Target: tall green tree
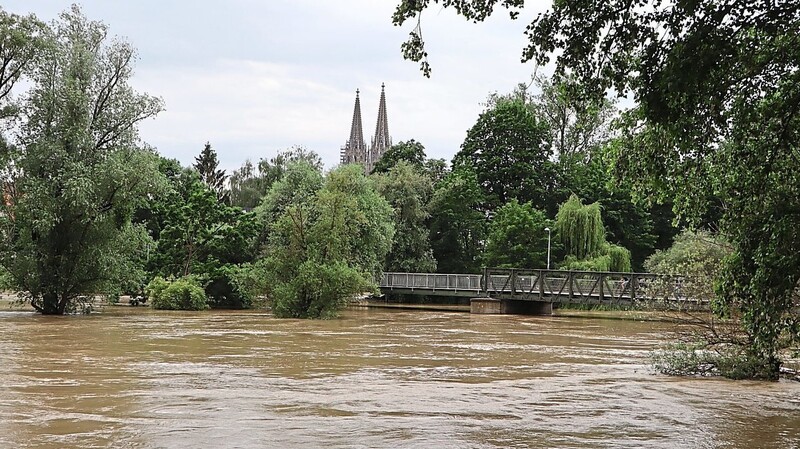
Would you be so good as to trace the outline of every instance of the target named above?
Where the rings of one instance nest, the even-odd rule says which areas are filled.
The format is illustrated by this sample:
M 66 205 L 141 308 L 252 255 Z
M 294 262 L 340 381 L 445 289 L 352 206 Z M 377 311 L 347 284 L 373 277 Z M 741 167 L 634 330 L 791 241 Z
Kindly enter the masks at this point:
M 430 202 L 430 213 L 429 224 L 431 244 L 438 271 L 444 273 L 479 273 L 481 265 L 480 259 L 486 234 L 486 216 L 481 210 L 484 200 L 484 194 L 478 183 L 477 177 L 470 167 L 460 167 L 449 173 L 437 184 Z
M 497 210 L 489 225 L 487 241 L 483 258 L 485 266 L 507 268 L 528 268 L 535 269 L 546 268 L 548 235 L 544 229 L 553 226 L 542 211 L 533 208 L 531 204 L 520 204 L 516 199 L 512 200 Z
M 795 312 L 794 293 L 800 279 L 800 238 L 795 231 L 800 225 L 800 197 L 798 193 L 800 166 L 796 154 L 800 141 L 800 120 L 797 106 L 800 102 L 800 53 L 796 31 L 800 26 L 800 6 L 793 0 L 746 2 L 735 0 L 704 0 L 677 2 L 611 0 L 574 7 L 573 2 L 555 2 L 550 10 L 540 15 L 526 28 L 530 43 L 522 57 L 545 65 L 557 50 L 556 74 L 572 73 L 576 76 L 575 91 L 600 98 L 611 88 L 621 95 L 631 95 L 639 105 L 627 118 L 627 148 L 619 154 L 618 176 L 630 178 L 639 189 L 674 201 L 676 212 L 693 223 L 714 210 L 721 211 L 720 229 L 735 248 L 721 277 L 717 313 L 736 314 L 749 337 L 741 365 L 749 377 L 777 379 L 781 363 L 780 351 L 785 342 L 800 341 L 800 319 Z M 485 20 L 499 4 L 509 8 L 515 18 L 524 2 L 509 0 L 497 2 L 467 2 L 444 0 L 433 1 L 475 20 Z M 432 3 L 403 0 L 399 5 L 393 19 L 397 25 L 417 16 Z M 422 35 L 415 31 L 403 48 L 404 54 L 428 68 Z
M 482 113 L 469 131 L 460 151 L 454 156 L 453 166 L 469 166 L 477 176 L 477 181 L 485 193 L 487 210 L 495 210 L 512 199 L 516 199 L 521 202 L 532 202 L 537 207 L 544 207 L 548 194 L 553 188 L 555 169 L 550 159 L 552 152 L 547 138 L 548 134 L 546 125 L 519 99 L 500 99 L 497 103 Z
M 433 256 L 426 222 L 429 216 L 428 205 L 433 189 L 433 184 L 430 178 L 422 172 L 420 167 L 401 160 L 386 173 L 374 175 L 377 190 L 387 200 L 394 210 L 395 235 L 385 265 L 386 271 L 415 272 L 434 272 L 436 268 L 436 261 Z
M 163 176 L 158 172 L 158 158 L 150 151 L 140 146 L 137 123 L 156 114 L 162 108 L 160 100 L 134 91 L 128 83 L 132 70 L 135 49 L 121 40 L 108 41 L 108 28 L 101 23 L 88 20 L 76 5 L 60 15 L 43 37 L 47 43 L 38 52 L 30 80 L 31 88 L 23 105 L 19 134 L 10 156 L 15 171 L 7 182 L 14 185 L 14 196 L 3 203 L 0 218 L 3 238 L 0 244 L 0 262 L 13 277 L 15 285 L 35 309 L 44 314 L 62 314 L 78 306 L 83 295 L 115 291 L 118 284 L 140 271 L 132 256 L 144 252 L 148 238 L 143 228 L 131 225 L 131 214 L 138 203 L 164 186 Z
M 358 293 L 375 289 L 383 262 L 390 249 L 394 230 L 391 207 L 375 190 L 371 180 L 364 176 L 363 169 L 356 165 L 345 165 L 328 173 L 322 187 L 311 196 L 303 194 L 292 197 L 288 203 L 273 209 L 280 211 L 269 224 L 271 231 L 265 259 L 255 269 L 261 269 L 268 280 L 268 293 L 273 301 L 273 312 L 280 317 L 311 318 L 330 318 L 336 316 L 349 298 Z M 284 180 L 312 178 L 308 164 L 292 165 Z M 267 199 L 285 195 L 271 192 Z M 293 171 L 305 172 L 294 176 Z M 273 190 L 281 187 L 276 183 Z
M 227 177 L 225 170 L 219 169 L 219 163 L 216 152 L 212 147 L 210 142 L 206 142 L 204 148 L 201 152 L 195 159 L 194 167 L 200 175 L 200 179 L 215 193 L 219 201 L 228 203 L 229 199 L 229 194 L 226 190 L 225 184 Z

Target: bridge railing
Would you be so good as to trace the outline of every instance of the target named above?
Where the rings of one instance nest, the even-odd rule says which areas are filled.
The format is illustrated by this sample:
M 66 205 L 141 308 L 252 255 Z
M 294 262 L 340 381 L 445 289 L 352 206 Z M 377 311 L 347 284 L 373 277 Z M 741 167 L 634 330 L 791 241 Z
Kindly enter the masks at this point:
M 592 301 L 631 302 L 635 301 L 646 302 L 681 301 L 707 302 L 707 298 L 700 300 L 690 293 L 694 290 L 685 288 L 688 279 L 682 276 L 659 275 L 648 273 L 599 272 L 581 271 L 509 269 L 486 268 L 483 275 L 487 282 L 483 291 L 488 297 L 493 294 L 518 297 L 522 299 L 547 300 L 557 299 L 563 302 L 581 302 Z
M 485 268 L 482 275 L 470 274 L 399 273 L 384 273 L 381 282 L 381 288 L 403 290 L 422 293 L 428 291 L 441 293 L 445 291 L 460 292 L 471 292 L 477 295 L 515 298 L 529 300 L 584 303 L 588 302 L 613 303 L 652 302 L 682 302 L 707 303 L 709 298 L 694 286 L 690 279 L 680 276 L 669 276 L 646 273 L 631 273 L 518 269 Z
M 470 274 L 446 274 L 424 273 L 403 273 L 394 272 L 390 273 L 384 273 L 381 285 L 382 288 L 396 289 L 406 289 L 413 290 L 418 289 L 435 290 L 472 291 L 478 292 L 482 291 L 481 282 L 482 275 Z

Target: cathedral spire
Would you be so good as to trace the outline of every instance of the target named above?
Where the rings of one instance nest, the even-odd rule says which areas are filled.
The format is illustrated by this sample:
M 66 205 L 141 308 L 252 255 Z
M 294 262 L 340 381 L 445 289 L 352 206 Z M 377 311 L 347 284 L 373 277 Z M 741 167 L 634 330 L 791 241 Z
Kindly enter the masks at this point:
M 383 154 L 392 144 L 388 129 L 388 120 L 386 107 L 385 86 L 382 82 L 381 88 L 381 92 L 378 115 L 375 134 L 373 136 L 366 163 L 366 167 L 368 174 L 371 170 Z
M 358 163 L 367 164 L 367 157 L 366 146 L 363 135 L 363 131 L 359 93 L 357 88 L 349 141 L 345 145 L 341 150 L 340 157 L 341 164 L 354 163 Z

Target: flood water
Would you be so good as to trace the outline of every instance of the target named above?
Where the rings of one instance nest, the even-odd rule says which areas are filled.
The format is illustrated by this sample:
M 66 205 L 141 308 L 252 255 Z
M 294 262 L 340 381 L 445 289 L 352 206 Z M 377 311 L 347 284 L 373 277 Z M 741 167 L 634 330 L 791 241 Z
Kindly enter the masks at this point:
M 231 312 L 171 313 L 129 308 L 107 308 L 105 312 L 84 317 L 42 317 L 26 313 L 0 312 L 0 448 L 298 448 L 800 448 L 800 382 L 736 382 L 717 379 L 672 378 L 653 374 L 648 367 L 648 353 L 668 336 L 670 324 L 596 319 L 475 315 L 445 312 L 350 310 L 338 321 L 277 320 L 264 313 Z

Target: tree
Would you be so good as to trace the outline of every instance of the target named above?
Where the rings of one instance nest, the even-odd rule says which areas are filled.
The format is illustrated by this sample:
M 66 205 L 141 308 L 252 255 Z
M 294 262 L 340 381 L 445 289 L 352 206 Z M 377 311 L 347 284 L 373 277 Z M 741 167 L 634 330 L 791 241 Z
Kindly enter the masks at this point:
M 630 252 L 623 247 L 609 243 L 606 239 L 606 233 L 601 216 L 601 208 L 599 203 L 584 205 L 577 196 L 573 195 L 559 209 L 556 219 L 555 227 L 559 238 L 564 245 L 567 255 L 563 265 L 564 268 L 581 270 L 602 271 L 627 272 L 631 271 Z
M 420 167 L 401 160 L 386 173 L 374 176 L 378 192 L 387 200 L 394 210 L 395 236 L 384 267 L 387 271 L 414 272 L 434 272 L 436 268 L 436 261 L 433 256 L 426 221 L 429 216 L 428 205 L 433 189 L 432 181 L 428 176 L 420 172 Z
M 216 152 L 212 148 L 210 143 L 206 142 L 203 151 L 195 159 L 194 167 L 198 172 L 202 181 L 216 194 L 218 201 L 227 203 L 229 200 L 229 195 L 225 187 L 225 182 L 227 178 L 224 170 L 218 169 L 219 163 Z
M 265 259 L 259 265 L 268 281 L 268 293 L 273 301 L 273 312 L 280 317 L 311 318 L 330 318 L 335 316 L 354 294 L 376 289 L 375 281 L 378 277 L 384 260 L 390 248 L 394 232 L 391 207 L 374 189 L 371 182 L 358 165 L 345 165 L 328 173 L 323 186 L 311 196 L 303 194 L 292 197 L 290 202 L 271 209 L 278 212 L 269 226 L 271 231 Z M 311 179 L 309 164 L 299 163 L 289 167 L 285 180 Z M 282 187 L 277 182 L 265 201 L 285 195 L 275 191 Z
M 612 134 L 612 121 L 618 114 L 613 102 L 606 98 L 581 97 L 570 89 L 570 77 L 563 81 L 539 75 L 534 77 L 530 84 L 519 83 L 511 93 L 502 95 L 495 93 L 490 95 L 487 104 L 491 108 L 501 101 L 521 101 L 546 125 L 549 135 L 547 141 L 552 145 L 552 154 L 564 169 L 570 170 L 575 166 L 589 159 L 596 150 L 609 140 Z M 535 87 L 536 94 L 531 92 L 530 85 Z
M 460 167 L 446 175 L 442 181 L 437 184 L 428 208 L 431 212 L 429 222 L 431 245 L 439 272 L 446 273 L 478 273 L 480 269 L 480 258 L 486 233 L 486 217 L 480 210 L 484 202 L 484 195 L 477 181 L 477 177 L 470 167 Z
M 249 160 L 239 169 L 233 172 L 230 178 L 230 188 L 231 204 L 247 209 L 252 209 L 256 207 L 269 190 L 273 183 L 281 179 L 290 164 L 299 161 L 305 161 L 317 170 L 322 171 L 322 162 L 318 154 L 301 146 L 296 146 L 287 150 L 281 151 L 272 160 L 261 159 L 255 168 Z
M 136 205 L 149 195 L 157 193 L 164 181 L 158 170 L 158 158 L 150 151 L 140 147 L 136 126 L 141 120 L 151 117 L 161 110 L 161 100 L 134 91 L 128 83 L 135 51 L 127 43 L 117 40 L 108 43 L 106 25 L 86 19 L 76 5 L 61 15 L 44 37 L 46 43 L 37 54 L 37 62 L 31 68 L 31 88 L 23 105 L 19 134 L 10 155 L 14 170 L 4 181 L 14 185 L 13 195 L 3 201 L 0 225 L 3 239 L 0 245 L 0 262 L 13 277 L 15 286 L 24 291 L 24 298 L 42 314 L 62 314 L 80 305 L 81 296 L 113 291 L 126 278 L 137 276 L 140 269 L 133 261 L 134 255 L 143 253 L 148 239 L 142 227 L 131 225 L 131 215 Z
M 681 287 L 683 295 L 688 298 L 711 300 L 715 297 L 714 284 L 720 276 L 724 261 L 732 252 L 732 247 L 719 236 L 703 230 L 694 231 L 690 230 L 684 230 L 676 238 L 672 246 L 665 250 L 659 250 L 647 259 L 644 267 L 651 273 L 684 277 Z
M 490 222 L 487 241 L 483 258 L 485 266 L 505 268 L 528 268 L 537 269 L 546 267 L 547 258 L 547 243 L 548 237 L 545 228 L 552 226 L 542 211 L 536 209 L 530 204 L 520 204 L 515 198 L 500 208 Z
M 380 158 L 374 167 L 372 173 L 386 173 L 401 161 L 404 161 L 418 168 L 422 168 L 426 162 L 426 156 L 424 146 L 420 143 L 412 139 L 406 142 L 399 142 L 388 149 Z
M 627 116 L 626 148 L 619 155 L 616 175 L 630 178 L 639 190 L 673 200 L 677 213 L 689 222 L 698 222 L 711 211 L 721 211 L 720 230 L 736 249 L 722 274 L 718 312 L 740 314 L 742 327 L 749 336 L 741 363 L 756 378 L 777 379 L 781 363 L 779 349 L 785 339 L 800 341 L 800 320 L 795 312 L 794 292 L 800 280 L 800 238 L 794 230 L 800 227 L 799 162 L 795 152 L 800 144 L 800 79 L 797 34 L 800 7 L 795 1 L 745 2 L 734 0 L 705 0 L 677 2 L 611 0 L 575 8 L 571 2 L 556 2 L 551 10 L 538 16 L 526 31 L 531 41 L 523 56 L 545 65 L 557 50 L 557 74 L 571 73 L 576 76 L 576 91 L 588 96 L 602 96 L 611 88 L 621 95 L 632 94 L 639 106 Z M 458 12 L 479 21 L 489 16 L 497 3 L 446 0 L 436 3 L 456 7 Z M 417 16 L 429 3 L 402 0 L 393 18 L 396 24 Z M 416 32 L 403 49 L 407 57 L 425 62 L 422 38 Z M 523 5 L 521 1 L 505 0 L 498 4 L 513 8 L 513 17 Z
M 479 184 L 485 193 L 487 203 L 486 208 L 491 211 L 514 199 L 524 202 L 532 201 L 536 207 L 543 207 L 548 191 L 553 190 L 554 168 L 550 160 L 551 152 L 547 137 L 547 127 L 519 100 L 502 100 L 481 114 L 476 123 L 469 131 L 460 151 L 454 156 L 453 166 L 470 166 L 475 173 Z

